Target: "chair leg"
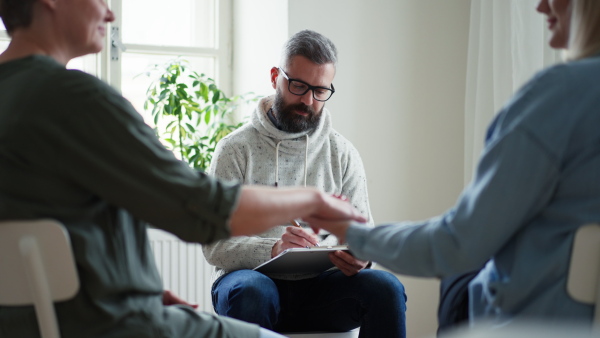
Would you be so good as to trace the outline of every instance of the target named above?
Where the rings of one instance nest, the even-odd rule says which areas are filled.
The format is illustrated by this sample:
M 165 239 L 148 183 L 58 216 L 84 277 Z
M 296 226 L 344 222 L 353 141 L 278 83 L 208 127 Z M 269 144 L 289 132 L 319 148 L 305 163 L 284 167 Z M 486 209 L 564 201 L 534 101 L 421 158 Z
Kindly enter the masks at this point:
M 23 262 L 26 267 L 28 281 L 33 294 L 34 306 L 39 323 L 40 333 L 43 338 L 58 338 L 60 337 L 55 313 L 51 295 L 43 265 L 37 241 L 32 237 L 25 237 L 20 241 L 19 245 L 23 258 Z
M 595 330 L 600 333 L 600 276 L 598 276 L 597 286 L 595 298 L 594 311 L 594 321 L 593 325 Z

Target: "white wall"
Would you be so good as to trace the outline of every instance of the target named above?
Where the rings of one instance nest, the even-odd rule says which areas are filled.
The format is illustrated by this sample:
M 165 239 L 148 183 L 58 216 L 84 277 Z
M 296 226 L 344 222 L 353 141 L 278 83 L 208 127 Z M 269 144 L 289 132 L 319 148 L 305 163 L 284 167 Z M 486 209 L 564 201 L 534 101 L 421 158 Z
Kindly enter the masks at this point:
M 233 0 L 237 20 L 251 21 L 256 25 L 235 30 L 249 41 L 237 42 L 234 60 L 236 76 L 245 81 L 236 88 L 237 92 L 252 90 L 265 95 L 272 93 L 268 80 L 268 70 L 278 60 L 280 47 L 289 36 L 304 28 L 316 30 L 330 38 L 338 47 L 339 61 L 335 80 L 336 94 L 327 104 L 333 116 L 334 127 L 353 142 L 362 155 L 368 178 L 371 207 L 376 223 L 429 218 L 437 215 L 454 204 L 463 186 L 464 130 L 464 106 L 470 0 L 252 0 Z M 408 298 L 407 324 L 409 337 L 423 337 L 433 335 L 437 326 L 436 315 L 438 296 L 438 281 L 431 279 L 400 277 L 407 290 Z
M 288 38 L 288 1 L 276 0 L 233 0 L 233 94 L 235 95 L 249 92 L 253 92 L 258 95 L 265 96 L 275 93 L 270 83 L 270 68 L 278 65 L 281 47 Z M 243 107 L 238 110 L 239 115 L 248 115 L 252 107 Z

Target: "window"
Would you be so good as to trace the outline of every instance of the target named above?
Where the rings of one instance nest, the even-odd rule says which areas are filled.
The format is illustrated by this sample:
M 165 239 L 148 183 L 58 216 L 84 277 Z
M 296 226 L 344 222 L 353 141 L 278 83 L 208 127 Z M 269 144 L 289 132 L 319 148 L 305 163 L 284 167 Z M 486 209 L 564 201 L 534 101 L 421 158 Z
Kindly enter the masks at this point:
M 0 20 L 0 52 L 3 52 L 8 46 L 10 40 L 6 32 L 6 29 L 2 22 L 2 20 Z
M 3 51 L 8 47 L 9 41 L 7 40 L 0 39 L 0 51 Z
M 220 88 L 230 95 L 231 86 L 231 24 L 231 0 L 107 0 L 115 15 L 115 21 L 110 25 L 105 49 L 97 55 L 88 55 L 72 60 L 66 68 L 83 70 L 106 81 L 119 90 L 144 117 L 146 122 L 151 124 L 152 120 L 143 110 L 147 87 L 152 79 L 142 75 L 152 64 L 160 64 L 180 56 L 190 62 L 194 70 L 215 79 Z M 0 22 L 0 51 L 4 51 L 8 45 L 10 40 L 4 27 Z
M 206 74 L 217 81 L 219 87 L 227 92 L 231 89 L 230 80 L 231 76 L 230 65 L 225 61 L 230 60 L 231 0 L 173 0 L 166 2 L 162 0 L 111 0 L 111 8 L 115 14 L 116 20 L 111 26 L 111 46 L 104 51 L 109 70 L 104 75 L 113 86 L 121 90 L 123 95 L 130 100 L 136 109 L 143 114 L 147 123 L 151 124 L 152 120 L 143 111 L 143 105 L 150 80 L 147 76 L 138 76 L 147 71 L 150 65 L 164 63 L 179 56 L 189 61 L 196 72 Z M 114 47 L 122 44 L 122 48 Z

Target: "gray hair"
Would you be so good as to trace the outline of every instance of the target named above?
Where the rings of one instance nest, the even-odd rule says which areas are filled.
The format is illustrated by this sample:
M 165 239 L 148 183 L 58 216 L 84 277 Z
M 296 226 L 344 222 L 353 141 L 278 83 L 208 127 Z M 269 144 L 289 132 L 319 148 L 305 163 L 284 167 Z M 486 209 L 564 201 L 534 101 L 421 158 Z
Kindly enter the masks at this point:
M 289 63 L 294 56 L 302 56 L 319 65 L 328 63 L 332 63 L 335 68 L 337 61 L 337 49 L 331 40 L 321 34 L 311 30 L 302 30 L 291 37 L 286 43 L 283 48 L 281 58 L 281 66 L 289 66 Z

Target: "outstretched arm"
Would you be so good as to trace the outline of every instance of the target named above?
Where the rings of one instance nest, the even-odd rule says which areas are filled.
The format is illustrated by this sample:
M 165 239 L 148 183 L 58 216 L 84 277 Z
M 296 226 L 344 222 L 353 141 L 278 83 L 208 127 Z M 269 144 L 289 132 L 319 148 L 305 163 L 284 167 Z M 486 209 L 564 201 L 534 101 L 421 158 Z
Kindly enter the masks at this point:
M 273 188 L 261 186 L 243 186 L 238 205 L 232 215 L 230 224 L 232 236 L 241 236 L 261 233 L 274 226 L 287 223 L 292 219 L 307 218 L 329 221 L 354 221 L 363 222 L 367 221 L 360 213 L 347 202 L 322 192 L 315 188 Z

